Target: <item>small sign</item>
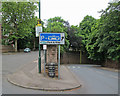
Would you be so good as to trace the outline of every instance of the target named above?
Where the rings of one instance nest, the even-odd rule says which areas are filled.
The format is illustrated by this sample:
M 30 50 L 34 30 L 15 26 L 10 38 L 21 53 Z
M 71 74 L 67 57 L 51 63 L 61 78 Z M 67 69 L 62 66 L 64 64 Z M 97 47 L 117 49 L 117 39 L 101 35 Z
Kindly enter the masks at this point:
M 39 33 L 42 32 L 42 26 L 36 26 L 36 37 L 39 37 Z
M 43 45 L 43 50 L 47 50 L 47 45 Z
M 37 26 L 41 26 L 41 19 L 38 19 L 37 22 Z
M 65 34 L 63 33 L 40 33 L 40 41 L 39 39 L 40 43 L 39 41 L 40 44 L 44 44 L 47 45 L 45 44 L 52 45 L 56 45 L 56 44 L 60 45 L 65 43 Z

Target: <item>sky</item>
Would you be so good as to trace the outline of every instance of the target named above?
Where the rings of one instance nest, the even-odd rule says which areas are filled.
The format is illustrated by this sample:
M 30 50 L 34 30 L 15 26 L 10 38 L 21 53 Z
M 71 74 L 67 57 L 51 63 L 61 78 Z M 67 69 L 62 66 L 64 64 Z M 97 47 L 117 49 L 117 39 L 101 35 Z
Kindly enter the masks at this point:
M 55 17 L 55 16 L 59 16 L 63 18 L 64 20 L 69 22 L 71 26 L 72 25 L 79 25 L 79 24 L 83 19 L 86 15 L 88 15 L 92 16 L 97 19 L 99 19 L 101 14 L 97 12 L 100 11 L 103 9 L 106 9 L 108 6 L 108 2 L 111 0 L 41 0 L 41 20 L 43 20 Z M 35 15 L 39 16 L 38 13 Z

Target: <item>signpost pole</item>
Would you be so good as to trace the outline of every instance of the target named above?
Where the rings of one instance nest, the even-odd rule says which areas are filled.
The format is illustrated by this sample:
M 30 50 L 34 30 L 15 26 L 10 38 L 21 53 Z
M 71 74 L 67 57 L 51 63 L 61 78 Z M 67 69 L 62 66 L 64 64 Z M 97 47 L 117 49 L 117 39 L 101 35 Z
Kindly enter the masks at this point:
M 41 54 L 40 43 L 39 44 L 39 56 L 38 60 L 39 58 L 38 62 L 39 64 L 38 63 L 39 67 L 39 73 L 41 73 Z M 39 1 L 39 20 L 41 18 L 40 15 L 40 0 Z M 40 35 L 39 33 L 39 37 L 40 39 Z
M 60 79 L 60 45 L 57 46 L 59 46 L 58 51 L 58 79 Z
M 46 67 L 45 69 L 46 65 L 46 55 L 47 45 L 43 45 L 44 55 L 44 76 L 46 76 L 46 71 L 45 73 Z
M 44 77 L 45 75 L 45 68 L 46 62 L 46 58 L 45 53 L 46 55 L 46 50 L 44 48 Z

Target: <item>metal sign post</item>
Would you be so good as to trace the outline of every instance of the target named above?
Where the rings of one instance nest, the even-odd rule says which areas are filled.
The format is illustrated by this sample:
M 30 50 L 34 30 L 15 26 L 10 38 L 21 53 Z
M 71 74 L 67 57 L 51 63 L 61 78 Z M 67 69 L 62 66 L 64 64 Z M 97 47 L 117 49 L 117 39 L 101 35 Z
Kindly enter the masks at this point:
M 43 45 L 44 55 L 44 77 L 46 74 L 45 70 L 46 62 L 46 55 L 47 45 Z
M 40 39 L 39 33 L 42 32 L 42 27 L 40 23 L 42 22 L 39 21 L 36 26 L 36 37 L 39 37 Z M 39 73 L 41 73 L 41 54 L 40 43 L 39 45 L 39 54 L 38 63 L 39 69 Z M 40 19 L 39 18 L 39 20 L 40 20 Z
M 58 79 L 60 79 L 60 45 L 57 46 L 59 46 L 58 51 Z

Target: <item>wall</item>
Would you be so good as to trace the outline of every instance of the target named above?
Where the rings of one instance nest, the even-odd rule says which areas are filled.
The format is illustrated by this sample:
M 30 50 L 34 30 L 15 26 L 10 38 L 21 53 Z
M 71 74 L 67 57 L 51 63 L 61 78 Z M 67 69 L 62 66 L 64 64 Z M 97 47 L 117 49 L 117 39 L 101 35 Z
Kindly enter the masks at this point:
M 2 45 L 2 50 L 3 54 L 5 52 L 14 52 L 15 50 L 12 46 L 8 45 Z
M 115 61 L 111 60 L 107 59 L 109 60 L 105 60 L 107 61 L 101 65 L 105 67 L 113 68 L 117 69 L 120 68 L 119 65 L 120 67 L 120 62 Z
M 87 57 L 85 53 L 82 53 L 82 64 L 95 64 L 102 65 L 104 67 L 115 68 L 116 69 L 120 68 L 120 60 L 119 62 L 111 60 L 107 59 L 109 60 L 105 60 L 107 61 L 101 64 L 100 62 L 96 61 L 96 62 L 89 59 Z M 61 64 L 80 64 L 80 52 L 76 52 L 74 51 L 72 52 L 65 52 L 61 57 Z
M 61 57 L 61 64 L 80 64 L 80 52 L 72 51 L 68 52 L 65 52 Z M 86 56 L 83 52 L 82 55 L 82 59 L 81 57 L 82 61 L 81 63 L 84 64 L 93 64 L 93 61 L 92 61 L 86 57 Z
M 57 53 L 57 45 L 48 45 L 47 48 L 47 58 L 46 58 L 47 60 L 47 64 L 52 63 L 57 63 L 57 56 L 58 58 Z

